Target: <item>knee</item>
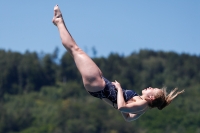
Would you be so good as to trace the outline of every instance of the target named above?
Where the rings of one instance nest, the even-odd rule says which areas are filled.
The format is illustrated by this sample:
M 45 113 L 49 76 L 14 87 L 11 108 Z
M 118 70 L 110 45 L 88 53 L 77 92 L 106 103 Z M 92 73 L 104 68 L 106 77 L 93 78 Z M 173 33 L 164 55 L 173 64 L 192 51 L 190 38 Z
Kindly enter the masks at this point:
M 87 86 L 91 86 L 97 79 L 97 78 L 90 75 L 85 75 L 83 79 L 84 85 Z
M 68 44 L 68 45 L 63 44 L 64 46 L 72 55 L 77 53 L 78 51 L 80 53 L 82 51 L 76 44 L 75 46 L 72 42 L 72 44 Z
M 104 81 L 99 79 L 99 80 L 96 78 L 87 78 L 89 79 L 84 79 L 86 80 L 82 82 L 84 82 L 84 86 L 86 89 L 87 90 L 91 92 L 95 92 L 100 91 L 105 88 L 105 82 Z
M 84 53 L 83 50 L 76 45 L 76 46 L 71 47 L 71 50 L 73 54 L 83 54 Z

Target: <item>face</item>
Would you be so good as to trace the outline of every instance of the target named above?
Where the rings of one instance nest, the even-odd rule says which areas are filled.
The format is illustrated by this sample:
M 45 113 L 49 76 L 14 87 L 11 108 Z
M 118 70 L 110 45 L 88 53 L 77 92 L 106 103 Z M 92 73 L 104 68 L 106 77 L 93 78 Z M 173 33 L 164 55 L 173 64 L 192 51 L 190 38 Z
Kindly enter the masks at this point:
M 160 93 L 161 90 L 157 88 L 148 87 L 148 88 L 142 90 L 142 95 L 149 96 L 147 97 L 154 96 L 159 93 Z

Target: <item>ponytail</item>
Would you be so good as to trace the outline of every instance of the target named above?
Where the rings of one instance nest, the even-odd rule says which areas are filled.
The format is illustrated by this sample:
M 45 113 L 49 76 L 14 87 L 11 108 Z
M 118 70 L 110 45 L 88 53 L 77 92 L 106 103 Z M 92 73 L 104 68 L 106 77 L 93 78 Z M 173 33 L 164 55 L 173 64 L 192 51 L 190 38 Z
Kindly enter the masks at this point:
M 160 110 L 161 110 L 172 102 L 172 100 L 178 96 L 180 94 L 184 92 L 184 90 L 180 91 L 177 92 L 178 88 L 176 88 L 173 90 L 168 94 L 167 93 L 166 88 L 162 88 L 162 89 L 164 96 L 163 102 L 160 106 L 156 107 Z
M 160 93 L 156 94 L 155 99 L 148 105 L 152 108 L 156 107 L 160 110 L 161 110 L 172 102 L 172 100 L 180 94 L 184 92 L 184 90 L 176 92 L 178 89 L 176 88 L 173 90 L 168 94 L 166 90 L 166 87 L 162 88 Z

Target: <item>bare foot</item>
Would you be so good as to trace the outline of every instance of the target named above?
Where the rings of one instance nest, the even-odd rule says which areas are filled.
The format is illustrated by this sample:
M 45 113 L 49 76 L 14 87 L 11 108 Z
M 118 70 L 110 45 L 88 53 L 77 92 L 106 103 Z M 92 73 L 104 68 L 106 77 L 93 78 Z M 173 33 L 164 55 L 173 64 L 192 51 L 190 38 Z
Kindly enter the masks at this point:
M 57 4 L 54 8 L 54 16 L 52 22 L 55 23 L 53 24 L 57 26 L 59 23 L 63 23 L 62 13 L 61 12 Z

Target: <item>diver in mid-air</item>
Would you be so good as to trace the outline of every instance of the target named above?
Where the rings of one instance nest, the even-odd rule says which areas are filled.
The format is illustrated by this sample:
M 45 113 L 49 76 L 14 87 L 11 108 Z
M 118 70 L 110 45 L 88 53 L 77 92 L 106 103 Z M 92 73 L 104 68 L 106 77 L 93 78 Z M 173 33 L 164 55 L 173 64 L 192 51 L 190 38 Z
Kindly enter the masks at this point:
M 104 77 L 101 71 L 98 67 L 88 55 L 81 49 L 79 47 L 69 32 L 66 26 L 60 10 L 57 4 L 54 8 L 54 13 L 53 22 L 58 28 L 61 39 L 63 45 L 72 56 L 79 71 L 82 77 L 83 83 L 85 88 L 87 92 L 93 96 L 101 99 L 115 108 L 119 110 L 126 121 L 130 121 L 134 120 L 138 118 L 143 114 L 150 108 L 154 108 L 157 107 L 160 111 L 165 107 L 170 104 L 173 99 L 180 94 L 184 92 L 184 90 L 177 92 L 176 93 L 177 89 L 172 90 L 168 95 L 166 91 L 166 87 L 161 89 L 149 87 L 142 90 L 142 94 L 141 96 L 132 90 L 126 90 L 122 89 L 119 82 L 115 81 L 116 82 L 111 82 Z

